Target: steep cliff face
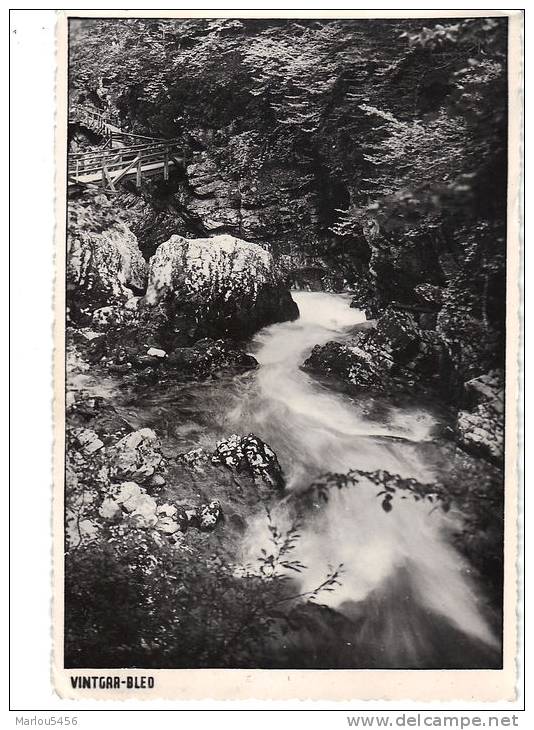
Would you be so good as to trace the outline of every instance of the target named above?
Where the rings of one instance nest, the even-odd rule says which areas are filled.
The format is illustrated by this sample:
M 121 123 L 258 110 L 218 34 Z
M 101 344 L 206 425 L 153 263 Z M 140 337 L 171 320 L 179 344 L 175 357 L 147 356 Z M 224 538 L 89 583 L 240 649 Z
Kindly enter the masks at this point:
M 187 212 L 177 199 L 176 190 L 182 183 L 173 178 L 168 184 L 161 180 L 147 181 L 142 190 L 137 190 L 131 185 L 122 187 L 114 197 L 114 202 L 118 210 L 127 212 L 129 227 L 136 237 L 143 256 L 147 261 L 155 252 L 158 246 L 175 234 L 191 237 L 195 237 L 201 233 L 197 225 L 187 216 Z
M 228 133 L 228 146 L 224 148 L 217 147 L 194 154 L 192 163 L 187 166 L 187 192 L 183 197 L 184 205 L 208 232 L 230 232 L 252 241 L 274 241 L 278 253 L 287 252 L 296 241 L 297 231 L 302 235 L 317 235 L 317 196 L 312 184 L 313 180 L 306 170 L 284 164 L 273 165 L 254 176 L 251 169 L 236 171 L 237 160 L 231 156 L 235 147 L 239 149 L 240 135 Z M 258 146 L 257 153 L 261 153 Z
M 172 170 L 169 182 L 159 180 L 147 181 L 139 191 L 130 183 L 124 184 L 114 199 L 117 207 L 128 214 L 128 225 L 138 238 L 140 248 L 147 259 L 154 254 L 158 245 L 175 233 L 190 238 L 229 234 L 268 248 L 287 273 L 314 268 L 323 268 L 325 273 L 353 272 L 360 259 L 358 247 L 339 242 L 321 219 L 319 194 L 309 165 L 288 165 L 284 159 L 263 169 L 247 168 L 236 172 L 236 161 L 229 153 L 239 136 L 227 129 L 220 132 L 215 143 L 209 135 L 202 135 L 210 146 L 203 150 L 191 152 L 183 170 Z M 305 276 L 307 284 L 315 288 L 324 288 L 320 282 Z M 364 260 L 366 246 L 364 241 L 362 252 Z M 258 147 L 256 151 L 259 156 L 262 150 Z

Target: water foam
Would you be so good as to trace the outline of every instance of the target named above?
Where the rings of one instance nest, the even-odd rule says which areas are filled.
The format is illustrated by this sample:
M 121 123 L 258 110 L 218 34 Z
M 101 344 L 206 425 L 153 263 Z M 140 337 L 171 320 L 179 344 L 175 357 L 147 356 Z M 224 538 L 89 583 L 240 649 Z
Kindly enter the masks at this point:
M 369 419 L 357 402 L 351 404 L 346 396 L 327 390 L 299 368 L 313 346 L 346 336 L 347 329 L 366 320 L 362 312 L 349 308 L 346 297 L 323 293 L 298 292 L 293 295 L 299 307 L 300 319 L 296 322 L 273 325 L 260 332 L 255 339 L 254 352 L 260 364 L 255 386 L 233 414 L 233 420 L 244 423 L 274 447 L 289 477 L 289 489 L 298 490 L 322 473 L 382 469 L 426 482 L 435 478 L 433 467 L 422 456 L 418 444 L 430 438 L 435 419 L 423 408 L 400 409 L 392 406 L 384 410 L 382 422 Z M 337 608 L 363 601 L 396 575 L 404 570 L 420 605 L 432 613 L 443 617 L 463 632 L 492 647 L 499 646 L 482 614 L 476 592 L 468 577 L 469 567 L 447 540 L 448 529 L 456 518 L 424 503 L 396 498 L 393 510 L 387 513 L 380 508 L 376 486 L 364 483 L 340 491 L 333 489 L 327 504 L 306 521 L 295 555 L 309 568 L 302 574 L 302 590 L 311 590 L 323 580 L 329 565 L 345 564 L 342 586 L 322 597 L 327 604 Z M 266 519 L 260 515 L 250 526 L 243 545 L 245 560 L 249 561 L 270 545 Z M 291 519 L 282 502 L 274 514 L 281 527 Z M 400 582 L 395 591 L 409 590 L 407 584 Z M 387 600 L 403 600 L 401 595 Z

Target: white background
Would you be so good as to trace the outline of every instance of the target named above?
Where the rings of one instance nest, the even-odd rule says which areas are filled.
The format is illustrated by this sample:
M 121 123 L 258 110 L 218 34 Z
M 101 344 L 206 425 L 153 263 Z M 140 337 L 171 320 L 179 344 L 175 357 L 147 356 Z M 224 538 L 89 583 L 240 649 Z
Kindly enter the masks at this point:
M 491 705 L 395 703 L 393 707 L 384 702 L 319 703 L 201 702 L 108 703 L 63 701 L 53 694 L 50 675 L 51 617 L 52 363 L 52 320 L 54 208 L 54 139 L 55 11 L 51 10 L 11 10 L 10 32 L 11 52 L 11 267 L 11 620 L 11 711 L 8 715 L 7 675 L 1 685 L 5 692 L 1 710 L 8 726 L 15 726 L 15 717 L 78 715 L 80 727 L 143 727 L 148 723 L 156 728 L 195 724 L 202 728 L 216 723 L 226 727 L 271 727 L 274 722 L 281 727 L 347 727 L 347 714 L 401 710 L 422 712 L 436 710 L 467 715 L 482 709 L 483 721 L 488 714 L 512 714 L 514 708 L 519 716 L 519 727 L 533 727 L 534 709 L 526 713 L 517 712 L 524 702 Z M 2 310 L 6 324 L 8 280 L 6 264 L 2 267 L 4 297 Z M 514 4 L 468 4 L 474 8 L 515 8 Z M 293 3 L 290 8 L 321 9 L 324 5 Z M 1 184 L 8 186 L 5 157 Z M 529 33 L 527 12 L 527 68 L 529 64 Z M 412 3 L 409 8 L 428 9 L 428 5 Z M 287 3 L 272 4 L 269 9 L 286 8 Z M 350 9 L 351 5 L 336 3 L 335 8 Z M 163 710 L 167 712 L 132 712 L 132 710 Z M 7 357 L 2 356 L 0 366 L 6 369 Z M 232 8 L 245 9 L 242 3 L 232 3 Z M 386 2 L 373 8 L 392 8 Z M 3 190 L 2 200 L 7 202 L 8 190 Z M 189 2 L 187 8 L 203 7 Z M 7 127 L 5 113 L 0 122 Z M 208 8 L 225 6 L 209 3 Z M 7 433 L 1 441 L 7 445 Z M 143 7 L 133 3 L 128 8 Z M 2 340 L 7 346 L 7 334 Z

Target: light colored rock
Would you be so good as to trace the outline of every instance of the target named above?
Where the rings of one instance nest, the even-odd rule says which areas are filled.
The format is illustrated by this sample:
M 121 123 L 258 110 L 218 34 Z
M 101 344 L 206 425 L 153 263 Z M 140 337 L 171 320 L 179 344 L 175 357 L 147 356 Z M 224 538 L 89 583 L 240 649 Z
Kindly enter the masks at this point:
M 132 511 L 137 514 L 140 514 L 147 518 L 156 518 L 156 514 L 157 504 L 155 500 L 147 494 L 143 494 L 129 500 L 124 505 L 128 511 Z
M 139 296 L 133 296 L 135 297 L 130 297 L 126 302 L 124 306 L 125 309 L 129 311 L 136 311 L 138 308 L 139 302 L 142 298 Z
M 114 498 L 117 503 L 122 504 L 126 502 L 132 498 L 136 498 L 140 495 L 145 493 L 145 490 L 136 483 L 134 482 L 125 482 L 119 485 L 118 484 L 116 495 Z
M 157 508 L 157 503 L 153 498 L 146 494 L 139 494 L 132 497 L 123 503 L 123 507 L 131 516 L 136 524 L 142 527 L 148 527 L 155 526 L 158 520 L 156 512 Z
M 82 519 L 78 524 L 79 533 L 82 541 L 90 541 L 95 539 L 98 537 L 99 529 L 97 523 L 90 519 Z
M 194 523 L 194 522 L 197 518 L 197 509 L 193 508 L 189 508 L 184 510 L 185 517 L 188 523 Z
M 95 310 L 92 315 L 92 321 L 95 326 L 106 327 L 112 325 L 118 325 L 124 323 L 124 310 L 119 306 L 107 306 Z
M 160 358 L 164 358 L 168 355 L 167 354 L 164 350 L 152 347 L 150 347 L 147 351 L 147 355 L 156 357 Z
M 501 462 L 504 457 L 504 427 L 502 415 L 490 402 L 480 404 L 472 411 L 459 411 L 457 419 L 457 426 L 460 442 L 469 449 L 491 457 Z
M 101 505 L 99 509 L 99 514 L 105 519 L 109 520 L 113 520 L 121 514 L 121 508 L 118 502 L 111 498 L 105 498 Z
M 230 290 L 239 289 L 254 296 L 260 286 L 270 280 L 273 263 L 271 254 L 259 246 L 228 235 L 215 236 L 211 238 L 188 239 L 175 235 L 159 246 L 155 255 L 150 259 L 149 281 L 145 299 L 150 305 L 155 305 L 169 293 L 179 288 L 191 294 L 213 292 L 213 281 L 217 281 L 217 286 Z
M 217 442 L 216 449 L 212 457 L 212 463 L 225 465 L 231 468 L 237 468 L 245 456 L 242 446 L 242 439 L 238 434 L 233 434 L 228 438 Z
M 243 437 L 233 433 L 229 438 L 217 442 L 216 448 L 211 458 L 212 464 L 220 464 L 237 471 L 248 471 L 253 477 L 262 479 L 266 484 L 280 489 L 284 488 L 284 479 L 281 468 L 275 453 L 267 444 L 253 434 L 249 434 Z
M 118 224 L 99 233 L 82 230 L 68 239 L 67 274 L 68 285 L 75 291 L 79 300 L 87 298 L 89 303 L 94 302 L 94 308 L 104 305 L 124 303 L 133 296 L 130 287 L 145 289 L 147 273 L 147 266 L 139 248 L 135 235 L 123 224 Z
M 135 527 L 142 528 L 151 528 L 155 527 L 157 523 L 157 519 L 155 515 L 144 515 L 140 513 L 134 513 L 130 515 L 130 524 Z
M 165 485 L 166 481 L 164 477 L 160 474 L 156 473 L 147 480 L 146 485 L 154 488 L 157 487 L 161 487 Z
M 95 432 L 89 429 L 81 428 L 72 430 L 76 438 L 76 439 L 81 448 L 82 452 L 87 455 L 94 453 L 103 447 L 104 445 Z
M 198 522 L 198 528 L 202 531 L 212 531 L 216 526 L 222 517 L 222 509 L 219 501 L 215 499 L 211 501 L 207 505 L 203 505 L 197 509 L 196 515 Z
M 175 235 L 159 246 L 150 260 L 148 285 L 144 301 L 150 308 L 160 304 L 169 305 L 169 313 L 178 319 L 186 318 L 205 335 L 220 337 L 227 334 L 238 334 L 243 337 L 265 325 L 298 317 L 298 311 L 274 264 L 273 256 L 262 247 L 229 235 L 221 235 L 210 238 L 188 239 Z
M 161 445 L 153 429 L 143 428 L 125 436 L 109 450 L 112 479 L 123 479 L 142 483 L 154 475 L 157 469 L 162 467 Z
M 90 368 L 89 364 L 85 359 L 84 354 L 74 343 L 68 343 L 66 349 L 66 360 L 67 382 L 75 375 L 87 372 Z
M 158 505 L 156 510 L 157 514 L 162 517 L 175 517 L 177 513 L 177 507 L 166 503 L 162 505 Z
M 167 534 L 174 534 L 179 530 L 179 526 L 177 522 L 170 517 L 159 517 L 155 526 L 157 530 Z
M 493 370 L 485 374 L 467 381 L 464 385 L 467 398 L 474 406 L 469 410 L 461 410 L 457 417 L 457 429 L 460 443 L 466 448 L 501 462 L 504 457 L 504 374 L 502 370 Z
M 140 494 L 130 497 L 129 499 L 124 501 L 123 506 L 126 511 L 131 513 L 136 512 L 143 514 L 155 514 L 156 512 L 157 504 L 153 498 L 146 494 Z
M 184 464 L 197 470 L 202 470 L 202 465 L 206 463 L 209 457 L 207 453 L 201 448 L 197 448 L 185 453 L 179 454 L 176 458 L 177 462 Z
M 80 328 L 79 331 L 80 333 L 86 340 L 91 341 L 95 339 L 103 337 L 103 333 L 95 332 L 92 330 L 85 328 Z

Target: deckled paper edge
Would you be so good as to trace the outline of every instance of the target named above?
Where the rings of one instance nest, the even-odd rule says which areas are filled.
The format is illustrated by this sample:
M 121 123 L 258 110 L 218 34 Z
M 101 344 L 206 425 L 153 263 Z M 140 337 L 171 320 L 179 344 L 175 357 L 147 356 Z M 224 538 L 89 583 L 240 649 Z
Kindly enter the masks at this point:
M 136 11 L 66 10 L 58 13 L 57 32 L 56 119 L 56 258 L 54 344 L 54 373 L 53 618 L 52 683 L 57 694 L 64 699 L 130 700 L 174 699 L 242 700 L 246 699 L 307 700 L 469 701 L 478 702 L 513 701 L 517 696 L 517 651 L 520 625 L 518 595 L 519 558 L 518 549 L 518 494 L 519 460 L 518 438 L 520 273 L 523 89 L 523 12 L 510 10 L 422 11 L 318 11 L 240 10 L 236 12 L 219 10 L 171 11 Z M 105 17 L 296 17 L 335 18 L 470 17 L 507 16 L 509 40 L 508 74 L 509 82 L 508 230 L 507 235 L 507 312 L 505 477 L 506 481 L 505 520 L 504 649 L 502 670 L 241 670 L 237 669 L 117 670 L 63 669 L 64 483 L 65 408 L 65 261 L 67 102 L 67 45 L 68 17 Z M 155 689 L 125 690 L 73 690 L 70 680 L 72 675 L 107 676 L 150 676 L 155 678 Z

